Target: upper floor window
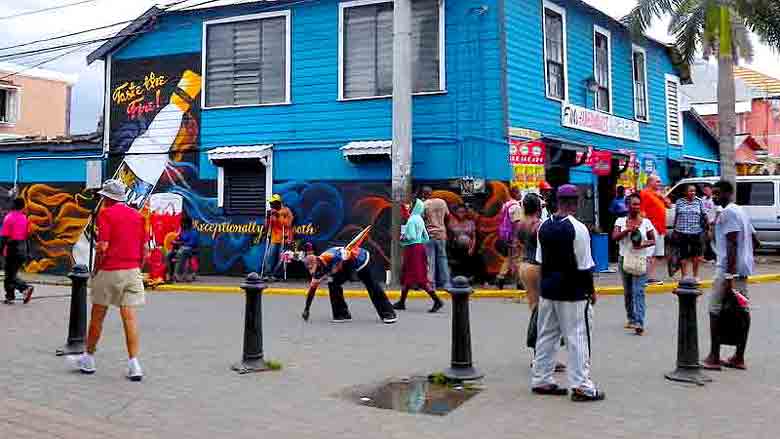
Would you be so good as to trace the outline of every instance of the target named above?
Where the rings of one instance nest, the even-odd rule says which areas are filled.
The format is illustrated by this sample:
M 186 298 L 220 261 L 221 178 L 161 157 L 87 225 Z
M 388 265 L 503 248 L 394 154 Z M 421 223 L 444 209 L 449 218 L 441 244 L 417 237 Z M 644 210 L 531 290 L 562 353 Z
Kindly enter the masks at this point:
M 680 81 L 679 77 L 668 74 L 665 77 L 666 110 L 667 114 L 667 137 L 668 143 L 675 145 L 683 145 L 683 120 L 681 110 L 681 100 Z
M 18 121 L 20 108 L 19 89 L 15 88 L 0 88 L 0 124 L 14 124 Z
M 611 62 L 611 37 L 610 32 L 595 25 L 594 30 L 594 74 L 596 82 L 598 86 L 595 96 L 596 109 L 600 111 L 611 113 L 612 109 Z
M 353 99 L 391 96 L 393 91 L 393 2 L 388 0 L 358 0 L 340 4 L 340 34 L 339 99 Z M 436 92 L 444 90 L 444 29 L 443 0 L 415 0 L 412 4 L 411 41 L 412 87 L 414 93 Z
M 635 119 L 641 121 L 647 122 L 649 119 L 649 105 L 647 85 L 646 51 L 640 47 L 634 46 L 632 52 L 634 95 Z
M 215 20 L 204 23 L 205 89 L 205 107 L 242 106 L 256 105 L 283 104 L 290 102 L 290 11 L 282 11 Z
M 550 98 L 560 100 L 567 100 L 566 43 L 566 17 L 565 10 L 553 3 L 545 1 L 544 4 L 543 21 L 544 43 L 545 69 L 546 95 Z

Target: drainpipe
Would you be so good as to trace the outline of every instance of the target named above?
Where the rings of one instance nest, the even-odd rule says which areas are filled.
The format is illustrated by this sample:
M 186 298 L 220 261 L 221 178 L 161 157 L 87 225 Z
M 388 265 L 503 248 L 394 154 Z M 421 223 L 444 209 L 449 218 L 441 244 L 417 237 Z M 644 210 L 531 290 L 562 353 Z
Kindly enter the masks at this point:
M 19 157 L 16 158 L 15 166 L 14 181 L 13 190 L 14 194 L 18 194 L 18 186 L 19 176 L 20 162 L 30 160 L 62 160 L 85 159 L 104 159 L 104 155 L 102 153 L 101 155 L 79 156 L 67 156 L 63 157 L 53 156 L 41 156 Z

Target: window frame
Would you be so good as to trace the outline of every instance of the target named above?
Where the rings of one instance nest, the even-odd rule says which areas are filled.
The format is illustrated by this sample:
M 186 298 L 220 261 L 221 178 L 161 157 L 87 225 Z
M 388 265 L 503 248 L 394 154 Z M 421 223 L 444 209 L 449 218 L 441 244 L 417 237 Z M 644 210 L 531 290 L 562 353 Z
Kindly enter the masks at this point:
M 638 45 L 632 44 L 632 53 L 631 57 L 632 69 L 632 87 L 634 95 L 634 119 L 639 122 L 644 123 L 650 123 L 650 95 L 648 86 L 649 82 L 647 74 L 647 53 L 646 49 Z M 643 119 L 639 117 L 638 112 L 636 86 L 636 82 L 634 79 L 636 75 L 636 66 L 634 56 L 638 53 L 642 53 L 644 60 L 644 77 L 645 99 L 645 111 L 646 117 Z
M 357 97 L 349 98 L 344 96 L 344 52 L 345 10 L 351 8 L 386 3 L 394 3 L 394 0 L 353 0 L 339 3 L 338 36 L 338 91 L 337 100 L 343 102 L 392 98 L 392 94 L 388 95 Z M 446 37 L 445 6 L 446 0 L 439 0 L 439 40 L 438 44 L 439 50 L 439 90 L 422 92 L 412 92 L 412 96 L 438 95 L 447 93 L 446 76 Z
M 738 181 L 735 190 L 735 202 L 741 206 L 747 206 L 763 208 L 772 207 L 776 206 L 777 202 L 776 186 L 773 181 Z M 753 199 L 753 187 L 761 185 L 770 185 L 772 190 L 770 192 L 772 199 L 770 204 L 758 204 L 752 203 Z M 749 186 L 751 190 L 748 195 L 748 200 L 739 199 L 744 193 L 739 191 L 740 187 L 744 188 L 745 186 Z
M 665 96 L 664 109 L 666 117 L 665 120 L 667 135 L 667 143 L 676 146 L 684 147 L 684 118 L 682 112 L 682 103 L 681 101 L 682 97 L 681 82 L 678 76 L 671 74 L 665 74 L 664 83 Z M 679 137 L 679 143 L 672 142 L 672 138 L 671 127 L 669 123 L 669 82 L 673 82 L 677 84 L 678 113 Z
M 607 89 L 609 96 L 609 109 L 606 111 L 599 109 L 598 104 L 598 91 L 594 95 L 594 108 L 598 111 L 607 114 L 614 114 L 613 95 L 612 55 L 612 51 L 611 32 L 607 29 L 597 25 L 593 25 L 593 36 L 592 40 L 593 44 L 593 71 L 594 79 L 597 79 L 597 71 L 598 67 L 597 62 L 597 52 L 596 39 L 598 34 L 606 38 L 607 46 L 607 67 L 608 85 Z
M 542 38 L 543 58 L 544 80 L 545 94 L 546 98 L 559 102 L 568 102 L 569 92 L 568 58 L 567 53 L 567 22 L 566 9 L 548 0 L 542 0 L 542 12 L 541 16 L 542 26 Z M 547 61 L 548 63 L 546 39 L 547 32 L 546 25 L 546 17 L 545 10 L 549 10 L 560 15 L 562 19 L 562 35 L 563 65 L 562 69 L 563 73 L 563 99 L 549 94 L 548 71 Z
M 201 66 L 203 89 L 201 92 L 201 109 L 205 110 L 225 108 L 236 108 L 259 107 L 292 105 L 291 87 L 292 47 L 292 23 L 291 10 L 285 10 L 236 16 L 219 19 L 204 21 L 202 26 L 202 55 Z M 284 17 L 286 24 L 286 35 L 285 42 L 286 46 L 285 73 L 286 78 L 285 95 L 284 101 L 272 103 L 266 103 L 233 105 L 207 106 L 206 102 L 207 74 L 207 54 L 208 26 L 248 21 L 255 21 L 279 17 Z
M 6 92 L 6 104 L 7 120 L 0 119 L 0 126 L 7 127 L 15 127 L 21 118 L 22 106 L 22 98 L 21 87 L 10 85 L 0 84 L 0 88 Z M 15 96 L 15 100 L 14 104 L 15 109 L 13 110 L 11 104 L 11 95 Z M 16 117 L 11 118 L 12 115 Z
M 227 161 L 238 158 L 251 159 L 258 159 L 261 165 L 265 167 L 266 174 L 265 177 L 265 200 L 269 199 L 273 193 L 273 155 L 274 153 L 273 146 L 271 145 L 256 153 L 250 154 L 245 154 L 240 157 L 230 157 L 218 160 L 223 161 Z M 225 174 L 225 168 L 224 163 L 215 163 L 213 158 L 208 160 L 217 168 L 217 207 L 224 210 L 225 208 L 225 200 L 227 188 L 227 180 Z

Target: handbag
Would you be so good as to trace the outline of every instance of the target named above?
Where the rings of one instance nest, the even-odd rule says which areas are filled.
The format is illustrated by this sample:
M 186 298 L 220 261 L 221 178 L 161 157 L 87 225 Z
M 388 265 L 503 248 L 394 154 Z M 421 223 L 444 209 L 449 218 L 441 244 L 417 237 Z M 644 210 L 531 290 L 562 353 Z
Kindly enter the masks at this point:
M 630 251 L 625 255 L 623 257 L 622 268 L 625 273 L 635 276 L 644 276 L 647 272 L 647 258 L 644 254 L 644 252 Z
M 719 316 L 720 327 L 718 337 L 720 344 L 725 345 L 736 346 L 746 343 L 751 322 L 751 318 L 749 306 L 740 304 L 737 295 L 734 291 L 727 291 L 724 296 L 721 312 Z

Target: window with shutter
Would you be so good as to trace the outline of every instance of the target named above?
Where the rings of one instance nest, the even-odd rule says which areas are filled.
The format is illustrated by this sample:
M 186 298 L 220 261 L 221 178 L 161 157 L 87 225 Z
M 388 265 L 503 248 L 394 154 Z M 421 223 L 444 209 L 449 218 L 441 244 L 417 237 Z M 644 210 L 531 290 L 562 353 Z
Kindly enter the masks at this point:
M 0 123 L 10 124 L 14 124 L 18 121 L 20 108 L 20 89 L 12 88 L 0 88 Z
M 393 29 L 393 2 L 386 0 L 359 0 L 340 4 L 340 90 L 339 99 L 383 97 L 392 95 Z M 442 13 L 444 0 L 416 0 L 412 2 L 411 41 L 412 81 L 413 92 L 418 93 L 442 91 L 444 87 L 443 80 L 443 20 Z
M 237 17 L 212 21 L 204 23 L 205 43 L 205 107 L 212 107 L 280 104 L 289 103 L 290 61 L 290 11 L 278 12 Z
M 595 26 L 594 29 L 594 74 L 596 82 L 598 86 L 595 96 L 596 109 L 600 111 L 611 113 L 612 109 L 611 61 L 611 36 L 609 31 Z
M 224 162 L 224 207 L 226 215 L 239 215 L 260 216 L 264 215 L 266 194 L 266 167 L 258 160 L 242 160 L 233 159 Z
M 549 98 L 559 100 L 567 100 L 566 53 L 566 29 L 565 10 L 553 3 L 548 2 L 544 2 L 543 27 L 544 37 L 543 42 L 545 61 L 545 73 L 546 95 Z
M 634 89 L 634 96 L 635 118 L 637 120 L 646 122 L 649 121 L 649 103 L 647 89 L 646 51 L 638 46 L 634 46 L 632 52 L 633 77 Z
M 666 82 L 666 99 L 667 121 L 667 129 L 668 143 L 675 145 L 683 145 L 683 124 L 681 110 L 680 79 L 673 75 L 666 75 L 665 84 Z

